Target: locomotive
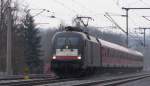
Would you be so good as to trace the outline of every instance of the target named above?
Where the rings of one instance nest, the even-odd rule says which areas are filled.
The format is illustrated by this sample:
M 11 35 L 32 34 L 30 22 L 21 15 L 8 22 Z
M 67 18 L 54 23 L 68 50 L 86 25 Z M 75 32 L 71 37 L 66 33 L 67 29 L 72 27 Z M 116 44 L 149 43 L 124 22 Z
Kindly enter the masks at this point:
M 52 53 L 51 67 L 53 71 L 57 74 L 61 74 L 66 73 L 66 74 L 79 73 L 91 72 L 99 70 L 101 71 L 108 70 L 118 70 L 116 71 L 123 70 L 132 70 L 141 71 L 143 67 L 143 54 L 137 51 L 121 46 L 117 44 L 102 40 L 89 35 L 89 34 L 82 30 L 76 27 L 67 27 L 66 30 L 59 32 L 57 32 L 54 36 L 52 40 L 52 47 L 53 45 L 52 51 L 53 55 Z

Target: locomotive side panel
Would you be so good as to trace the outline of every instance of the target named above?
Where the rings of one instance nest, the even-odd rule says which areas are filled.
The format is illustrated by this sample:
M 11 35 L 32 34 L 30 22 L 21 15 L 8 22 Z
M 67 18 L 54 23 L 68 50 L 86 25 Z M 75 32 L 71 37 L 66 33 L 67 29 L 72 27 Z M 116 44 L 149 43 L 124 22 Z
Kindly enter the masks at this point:
M 92 64 L 91 60 L 92 62 L 92 58 L 90 58 L 92 53 L 91 52 L 92 49 L 90 48 L 92 47 L 90 41 L 86 40 L 85 39 L 86 44 L 85 42 L 86 45 L 84 47 L 84 57 L 85 55 L 84 60 L 84 66 L 86 67 L 90 67 L 90 65 Z
M 85 59 L 86 61 L 85 62 L 88 67 L 100 67 L 101 66 L 101 62 L 100 51 L 100 45 L 97 41 L 96 39 L 91 37 L 91 39 L 90 40 L 86 40 L 85 53 Z
M 93 66 L 96 67 L 100 67 L 101 65 L 100 66 L 101 62 L 100 64 L 101 60 L 100 57 L 101 59 L 100 54 L 100 45 L 97 43 L 92 43 L 92 52 L 93 54 L 91 55 L 94 55 L 90 58 L 93 58 Z

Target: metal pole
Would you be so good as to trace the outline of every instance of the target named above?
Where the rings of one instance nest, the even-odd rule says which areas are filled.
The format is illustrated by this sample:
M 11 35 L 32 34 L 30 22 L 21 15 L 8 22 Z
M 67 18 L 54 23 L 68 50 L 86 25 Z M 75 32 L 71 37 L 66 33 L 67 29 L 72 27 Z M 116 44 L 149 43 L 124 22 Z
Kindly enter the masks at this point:
M 12 32 L 11 34 L 12 30 L 11 32 L 12 28 L 12 23 L 11 10 L 12 12 L 11 7 L 8 7 L 8 17 L 7 21 L 8 19 L 7 23 L 8 21 L 7 35 L 7 52 L 6 65 L 6 71 L 7 75 L 11 75 L 12 71 L 11 64 L 11 58 L 12 54 L 11 56 L 11 48 L 12 50 L 11 46 L 12 48 L 11 43 L 12 39 L 11 41 L 11 36 Z
M 126 42 L 128 48 L 128 13 L 129 9 L 126 9 L 126 36 L 127 34 Z
M 144 48 L 146 44 L 145 36 L 145 33 L 146 29 L 144 27 Z

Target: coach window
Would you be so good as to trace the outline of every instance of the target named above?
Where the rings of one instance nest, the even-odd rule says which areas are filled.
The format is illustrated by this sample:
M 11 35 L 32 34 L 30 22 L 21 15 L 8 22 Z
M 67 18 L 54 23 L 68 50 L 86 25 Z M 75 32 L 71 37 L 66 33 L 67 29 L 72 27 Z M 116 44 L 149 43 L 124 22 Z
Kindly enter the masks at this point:
M 134 54 L 133 57 L 133 61 L 136 59 Z
M 110 53 L 112 52 L 109 52 L 109 48 L 107 48 L 107 57 L 110 57 Z
M 114 51 L 113 49 L 114 53 L 113 54 L 115 58 L 117 57 L 116 54 L 117 54 L 115 49 Z
M 125 57 L 125 53 L 123 53 L 123 60 Z
M 132 55 L 129 56 L 132 61 Z
M 140 57 L 140 61 L 143 61 L 142 57 Z
M 105 48 L 105 55 L 107 58 L 107 48 Z
M 140 61 L 142 61 L 142 58 L 140 56 Z
M 139 60 L 140 61 L 142 61 L 140 57 Z
M 116 50 L 112 50 L 115 52 L 113 54 L 116 59 Z
M 130 59 L 130 54 L 128 54 L 128 58 L 126 59 Z
M 105 48 L 105 56 L 107 56 L 107 48 Z
M 135 55 L 131 55 L 134 57 L 132 58 L 134 62 L 135 58 Z
M 112 57 L 114 57 L 114 50 L 112 50 Z
M 108 48 L 106 48 L 106 55 L 108 58 L 109 55 Z
M 111 53 L 111 57 L 114 57 L 114 54 L 112 49 L 110 49 Z
M 128 53 L 126 53 L 125 58 L 126 60 L 128 56 Z
M 109 51 L 107 47 L 106 49 L 106 53 L 107 51 L 106 56 L 109 57 Z
M 117 55 L 116 50 L 114 50 L 114 54 L 113 52 L 115 59 L 117 56 L 116 57 L 116 53 Z
M 130 53 L 128 56 L 128 60 L 129 58 L 131 61 Z
M 119 58 L 123 57 L 122 56 L 122 52 L 120 52 L 120 57 Z
M 130 55 L 131 60 L 133 61 L 133 55 Z
M 104 47 L 100 48 L 102 49 L 102 55 L 105 56 L 105 51 Z
M 139 56 L 139 61 L 141 61 L 141 57 L 139 55 L 138 58 Z
M 116 58 L 120 57 L 118 55 L 118 51 L 116 51 Z
M 137 56 L 136 60 L 139 61 L 140 61 L 140 58 Z
M 120 58 L 122 58 L 123 57 L 123 53 L 121 51 L 121 55 Z
M 135 54 L 134 56 L 134 60 L 137 61 L 138 57 L 137 59 Z
M 118 55 L 120 56 L 118 58 L 122 57 L 121 56 L 120 50 L 118 53 L 120 53 Z
M 120 58 L 124 58 L 124 53 L 122 51 L 122 57 Z
M 105 49 L 106 48 L 102 47 L 103 56 L 105 56 Z
M 108 50 L 108 56 L 111 57 L 111 51 L 109 47 Z
M 109 57 L 112 57 L 111 53 L 112 53 L 110 48 L 108 48 Z
M 111 50 L 110 48 L 111 52 L 111 57 L 114 57 L 113 52 L 112 48 Z
M 140 58 L 138 56 L 137 61 L 140 61 Z
M 139 61 L 139 57 L 137 55 L 136 61 Z
M 123 60 L 126 56 L 126 55 L 124 52 L 124 55 Z
M 118 58 L 120 58 L 121 54 L 120 55 L 120 50 L 118 53 Z
M 110 57 L 113 57 L 113 50 L 110 48 L 109 47 Z

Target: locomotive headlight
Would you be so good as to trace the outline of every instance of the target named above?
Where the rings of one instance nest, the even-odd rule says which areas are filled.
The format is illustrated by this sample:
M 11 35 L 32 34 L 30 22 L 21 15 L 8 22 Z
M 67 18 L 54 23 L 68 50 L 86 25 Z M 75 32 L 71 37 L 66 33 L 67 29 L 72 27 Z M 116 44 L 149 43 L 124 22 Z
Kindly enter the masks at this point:
M 81 56 L 79 56 L 76 58 L 80 60 L 81 58 Z
M 52 59 L 56 59 L 56 56 L 53 56 Z

